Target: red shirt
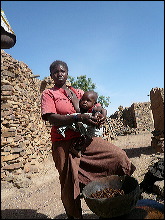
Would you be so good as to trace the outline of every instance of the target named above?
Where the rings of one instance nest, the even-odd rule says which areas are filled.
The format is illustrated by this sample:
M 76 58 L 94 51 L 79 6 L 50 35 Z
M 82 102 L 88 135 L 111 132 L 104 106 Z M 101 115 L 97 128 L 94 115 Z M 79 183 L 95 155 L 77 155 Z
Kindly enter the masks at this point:
M 47 113 L 52 113 L 64 115 L 76 113 L 76 112 L 72 103 L 67 97 L 65 94 L 65 90 L 61 88 L 54 86 L 53 88 L 44 90 L 41 97 L 41 112 L 42 116 Z M 79 137 L 81 134 L 78 132 L 76 132 L 71 129 L 67 129 L 67 130 L 65 133 L 65 137 L 64 137 L 56 131 L 60 127 L 58 126 L 52 126 L 51 133 L 51 141 L 53 142 L 62 140 L 66 140 L 70 139 L 74 137 Z M 81 98 L 84 93 L 84 91 L 80 89 L 74 89 L 73 87 L 69 87 L 76 95 L 78 99 L 82 99 Z

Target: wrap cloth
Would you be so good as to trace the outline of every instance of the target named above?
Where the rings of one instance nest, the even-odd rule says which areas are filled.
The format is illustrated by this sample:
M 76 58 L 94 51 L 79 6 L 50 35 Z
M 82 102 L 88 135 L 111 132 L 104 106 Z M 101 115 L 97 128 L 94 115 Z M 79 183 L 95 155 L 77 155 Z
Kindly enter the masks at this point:
M 85 143 L 84 149 L 80 158 L 76 157 L 69 152 L 69 148 L 71 148 L 76 138 L 65 141 L 60 141 L 52 143 L 52 154 L 55 165 L 59 173 L 59 178 L 61 186 L 61 198 L 67 215 L 72 216 L 76 218 L 81 218 L 82 214 L 80 196 L 80 190 L 79 183 L 82 183 L 86 185 L 90 182 L 104 176 L 113 175 L 131 175 L 136 168 L 131 162 L 124 151 L 120 148 L 105 140 L 100 137 L 95 137 L 91 140 Z

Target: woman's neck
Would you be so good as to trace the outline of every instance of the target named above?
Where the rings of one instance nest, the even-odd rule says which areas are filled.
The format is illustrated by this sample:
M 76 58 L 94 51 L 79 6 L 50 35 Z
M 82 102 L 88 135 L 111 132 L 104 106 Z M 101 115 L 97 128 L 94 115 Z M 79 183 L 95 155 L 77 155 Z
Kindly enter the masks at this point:
M 64 89 L 64 90 L 68 88 L 66 85 L 66 84 L 61 85 L 57 85 L 55 84 L 56 87 Z

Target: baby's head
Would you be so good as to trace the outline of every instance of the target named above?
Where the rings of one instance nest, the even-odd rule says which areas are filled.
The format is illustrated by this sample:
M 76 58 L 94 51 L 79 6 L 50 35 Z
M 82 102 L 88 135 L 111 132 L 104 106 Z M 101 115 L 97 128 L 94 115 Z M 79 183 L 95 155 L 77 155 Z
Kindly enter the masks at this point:
M 97 93 L 92 90 L 85 92 L 80 100 L 80 108 L 85 110 L 89 110 L 91 108 L 97 103 L 98 95 Z

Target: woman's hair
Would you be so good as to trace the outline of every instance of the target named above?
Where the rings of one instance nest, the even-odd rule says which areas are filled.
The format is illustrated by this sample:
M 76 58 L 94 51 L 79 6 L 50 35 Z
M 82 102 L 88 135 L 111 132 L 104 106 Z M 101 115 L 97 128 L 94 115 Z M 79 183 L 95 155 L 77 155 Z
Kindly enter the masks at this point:
M 67 71 L 68 73 L 68 67 L 66 63 L 62 61 L 58 60 L 55 61 L 51 64 L 49 70 L 50 68 L 50 72 L 52 75 L 52 72 L 56 67 L 60 65 L 64 67 Z

